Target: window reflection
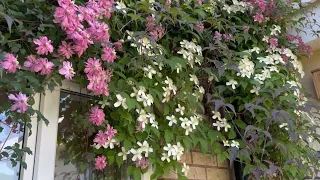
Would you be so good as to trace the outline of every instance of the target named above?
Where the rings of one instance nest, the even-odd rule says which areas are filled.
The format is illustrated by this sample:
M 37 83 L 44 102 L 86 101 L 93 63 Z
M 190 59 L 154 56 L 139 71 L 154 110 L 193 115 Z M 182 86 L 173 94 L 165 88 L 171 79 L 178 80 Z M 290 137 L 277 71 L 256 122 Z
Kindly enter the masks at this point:
M 4 111 L 3 110 L 0 114 L 0 126 L 2 130 L 2 132 L 0 129 L 0 148 L 15 145 L 13 144 L 17 143 L 21 146 L 23 143 L 23 137 L 24 135 L 22 127 L 20 127 L 20 125 L 13 126 L 12 122 L 11 124 L 11 119 L 7 117 L 8 112 Z M 0 161 L 0 180 L 19 180 L 20 165 L 19 163 L 14 167 L 12 167 L 11 161 L 5 157 L 3 157 Z M 0 106 L 2 106 L 2 102 L 6 102 L 7 98 L 6 94 L 2 93 L 0 95 Z M 9 153 L 10 154 L 11 152 L 4 149 L 2 149 L 1 152 L 5 151 Z
M 95 173 L 93 164 L 89 166 L 86 173 L 81 174 L 79 170 L 81 165 L 80 166 L 79 162 L 86 162 L 86 160 L 91 158 L 87 156 L 93 156 L 95 155 L 85 152 L 90 152 L 90 143 L 92 142 L 94 134 L 88 134 L 89 129 L 83 128 L 88 121 L 86 114 L 90 106 L 90 97 L 72 92 L 63 90 L 60 94 L 60 101 L 58 125 L 57 146 L 56 154 L 55 171 L 55 180 L 118 180 L 125 179 L 125 172 L 124 168 L 119 168 L 116 166 L 108 166 L 103 174 L 98 176 Z M 69 163 L 69 159 L 75 160 Z

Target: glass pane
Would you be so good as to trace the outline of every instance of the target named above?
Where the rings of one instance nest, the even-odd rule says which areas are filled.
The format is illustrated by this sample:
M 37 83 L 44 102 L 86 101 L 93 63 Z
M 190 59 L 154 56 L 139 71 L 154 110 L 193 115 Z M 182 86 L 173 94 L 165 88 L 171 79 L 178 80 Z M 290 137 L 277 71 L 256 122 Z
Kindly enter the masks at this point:
M 2 131 L 0 129 L 0 146 L 1 152 L 5 151 L 9 153 L 7 154 L 13 153 L 11 152 L 3 149 L 7 146 L 11 146 L 17 143 L 21 146 L 23 143 L 23 137 L 24 135 L 22 127 L 19 126 L 21 125 L 13 125 L 10 118 L 7 118 L 6 114 L 9 112 L 4 111 L 3 108 L 4 108 L 2 103 L 1 102 L 7 102 L 8 100 L 6 94 L 2 93 L 0 93 L 0 103 L 1 108 L 0 113 L 0 128 L 3 128 Z M 18 180 L 19 178 L 20 166 L 19 162 L 15 167 L 12 167 L 11 161 L 8 159 L 4 157 L 4 158 L 0 160 L 0 179 L 3 180 Z
M 88 156 L 93 156 L 95 155 L 86 152 L 90 152 L 90 144 L 92 144 L 92 139 L 94 135 L 88 135 L 86 128 L 80 127 L 78 125 L 86 122 L 89 120 L 85 114 L 88 110 L 90 106 L 90 97 L 68 91 L 61 91 L 60 96 L 59 119 L 57 141 L 57 147 L 55 167 L 55 180 L 116 180 L 121 179 L 121 174 L 122 170 L 116 167 L 108 166 L 105 171 L 103 175 L 97 175 L 93 169 L 93 164 L 89 165 L 88 170 L 84 173 L 80 174 L 80 168 L 82 165 L 78 162 L 85 162 Z M 72 160 L 70 163 L 70 158 Z

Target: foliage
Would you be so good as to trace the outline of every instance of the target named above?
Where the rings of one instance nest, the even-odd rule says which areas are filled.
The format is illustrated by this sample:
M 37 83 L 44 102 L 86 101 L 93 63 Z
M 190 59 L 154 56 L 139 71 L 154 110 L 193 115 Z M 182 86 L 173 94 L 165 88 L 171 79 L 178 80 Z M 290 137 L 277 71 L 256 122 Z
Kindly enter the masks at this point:
M 69 133 L 63 134 L 59 140 L 67 145 L 68 161 L 74 163 L 84 172 L 90 165 L 95 164 L 96 174 L 102 174 L 105 166 L 129 163 L 127 173 L 138 180 L 150 163 L 155 167 L 152 178 L 158 178 L 172 170 L 176 170 L 180 179 L 184 179 L 188 169 L 180 164 L 182 154 L 198 146 L 203 153 L 210 152 L 221 161 L 229 159 L 231 163 L 238 161 L 245 164 L 244 174 L 254 179 L 271 179 L 275 178 L 298 179 L 314 175 L 314 171 L 319 168 L 318 154 L 312 147 L 312 141 L 318 141 L 316 117 L 318 105 L 308 101 L 303 94 L 300 79 L 303 75 L 301 63 L 298 58 L 311 52 L 310 48 L 302 42 L 301 37 L 288 34 L 292 26 L 299 33 L 299 23 L 304 24 L 304 18 L 294 19 L 294 14 L 304 9 L 299 1 L 290 2 L 262 0 L 236 1 L 200 1 L 134 1 L 126 0 L 116 3 L 110 0 L 84 1 L 73 2 L 68 0 L 49 1 L 31 0 L 20 1 L 7 0 L 0 3 L 1 25 L 2 65 L 6 72 L 0 83 L 1 90 L 6 93 L 20 92 L 27 95 L 30 99 L 21 101 L 22 105 L 28 103 L 28 109 L 24 114 L 21 108 L 20 99 L 3 102 L 1 109 L 7 112 L 12 121 L 9 126 L 20 125 L 30 127 L 30 116 L 37 113 L 39 119 L 47 120 L 39 112 L 32 109 L 34 101 L 32 97 L 37 93 L 43 93 L 46 87 L 52 90 L 61 84 L 62 79 L 72 80 L 81 86 L 87 88 L 92 98 L 83 113 L 72 112 L 72 127 L 77 134 L 71 142 Z M 18 149 L 10 156 L 14 166 L 17 161 L 23 162 L 21 155 L 29 149 L 8 146 L 4 149 Z M 17 108 L 9 110 L 15 100 Z M 9 156 L 4 150 L 0 158 Z M 15 60 L 17 54 L 19 66 Z M 15 55 L 9 57 L 9 52 Z

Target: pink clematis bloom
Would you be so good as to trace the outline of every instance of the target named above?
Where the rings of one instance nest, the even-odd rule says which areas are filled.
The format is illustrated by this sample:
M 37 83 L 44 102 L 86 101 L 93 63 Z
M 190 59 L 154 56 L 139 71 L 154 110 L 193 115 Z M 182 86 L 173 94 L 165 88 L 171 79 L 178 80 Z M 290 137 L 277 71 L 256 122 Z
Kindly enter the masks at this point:
M 116 42 L 115 41 L 114 46 L 119 50 L 117 51 L 122 51 L 123 49 L 122 45 L 123 41 L 124 40 L 120 40 Z
M 66 42 L 67 41 L 62 41 L 62 43 L 59 47 L 58 51 L 59 55 L 66 57 L 66 59 L 70 59 L 70 58 L 74 53 L 72 49 L 71 44 Z
M 88 62 L 85 62 L 85 67 L 84 72 L 89 75 L 95 75 L 99 74 L 102 70 L 101 64 L 99 60 L 99 59 L 94 58 L 90 58 L 86 61 Z
M 100 130 L 99 130 L 95 137 L 93 141 L 94 142 L 101 146 L 104 146 L 106 143 L 108 139 L 108 137 L 106 133 Z
M 97 106 L 95 106 L 91 108 L 90 113 L 89 120 L 91 123 L 96 125 L 99 126 L 101 125 L 105 118 L 105 115 L 102 109 L 98 109 L 100 108 Z
M 254 21 L 258 21 L 256 22 L 262 23 L 264 20 L 264 16 L 261 14 L 256 14 L 254 17 Z
M 5 56 L 5 61 L 4 61 L 1 63 L 2 67 L 8 71 L 10 73 L 15 73 L 18 67 L 19 68 L 20 68 L 19 61 L 18 63 L 17 56 L 16 58 L 13 54 L 7 53 Z
M 66 79 L 70 80 L 74 77 L 75 73 L 73 67 L 72 68 L 72 63 L 68 61 L 65 61 L 59 70 L 59 72 L 60 74 L 65 76 Z
M 38 72 L 40 71 L 42 67 L 39 65 L 38 61 L 34 55 L 30 55 L 25 58 L 27 59 L 24 63 L 24 67 L 28 68 L 31 72 Z
M 116 58 L 116 53 L 114 48 L 109 47 L 105 47 L 103 50 L 104 54 L 102 55 L 101 59 L 110 63 L 113 63 Z
M 43 75 L 47 75 L 51 74 L 52 70 L 54 66 L 55 65 L 51 62 L 47 60 L 49 59 L 45 58 L 40 58 L 38 59 L 39 63 L 38 61 L 39 64 L 38 64 L 41 68 L 40 74 Z
M 270 38 L 268 42 L 271 48 L 276 48 L 278 45 L 278 39 L 276 38 Z
M 76 42 L 76 44 L 72 46 L 73 51 L 75 51 L 77 53 L 78 57 L 81 57 L 83 53 L 87 50 L 88 46 L 88 44 L 84 41 L 80 41 Z
M 39 46 L 36 48 L 37 52 L 37 54 L 42 55 L 48 55 L 48 53 L 52 53 L 53 51 L 53 46 L 51 44 L 51 39 L 50 41 L 47 37 L 43 36 L 38 39 L 35 39 L 33 42 L 37 45 Z
M 15 95 L 13 94 L 9 94 L 8 98 L 10 99 L 8 100 L 15 101 L 15 103 L 11 106 L 10 110 L 12 111 L 16 111 L 17 109 L 17 112 L 21 113 L 25 113 L 27 111 L 28 107 L 28 103 L 29 99 L 25 94 L 20 93 Z
M 106 157 L 104 156 L 97 156 L 99 157 L 95 158 L 95 167 L 97 170 L 101 170 L 105 168 L 107 164 L 106 159 Z
M 111 126 L 110 125 L 109 123 L 107 126 L 107 129 L 105 133 L 107 135 L 107 139 L 109 140 L 113 139 L 114 136 L 117 132 L 118 131 Z
M 198 22 L 194 25 L 201 31 L 199 32 L 203 32 L 205 27 L 204 28 L 204 24 L 202 22 Z

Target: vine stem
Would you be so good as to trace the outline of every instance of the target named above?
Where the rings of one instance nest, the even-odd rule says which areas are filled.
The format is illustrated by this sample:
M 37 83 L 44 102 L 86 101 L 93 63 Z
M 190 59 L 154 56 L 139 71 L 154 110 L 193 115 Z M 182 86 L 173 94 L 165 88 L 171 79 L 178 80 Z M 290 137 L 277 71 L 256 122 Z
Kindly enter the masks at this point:
M 23 41 L 25 39 L 19 38 L 21 39 L 8 40 L 8 42 L 12 42 Z
M 2 146 L 0 150 L 1 153 L 5 145 L 11 134 L 12 130 L 11 128 L 10 131 Z

